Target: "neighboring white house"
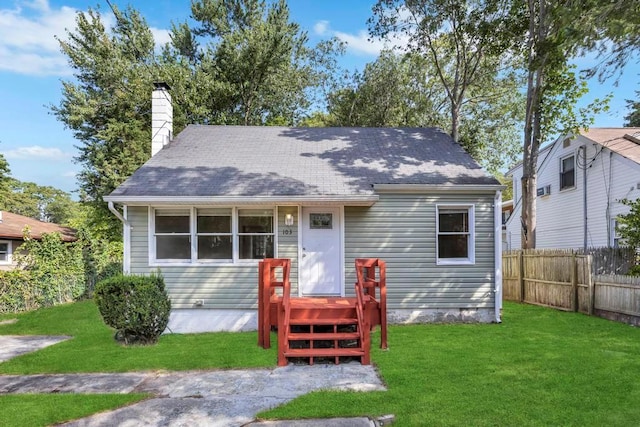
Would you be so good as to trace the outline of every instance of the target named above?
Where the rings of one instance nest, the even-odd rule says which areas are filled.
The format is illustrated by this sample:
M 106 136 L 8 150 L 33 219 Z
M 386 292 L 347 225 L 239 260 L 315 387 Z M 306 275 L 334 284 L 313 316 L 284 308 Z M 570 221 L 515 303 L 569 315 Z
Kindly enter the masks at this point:
M 537 170 L 537 215 L 536 248 L 572 248 L 616 246 L 619 238 L 615 230 L 617 216 L 628 212 L 629 208 L 621 203 L 622 198 L 634 200 L 640 197 L 640 128 L 593 128 L 572 138 L 564 136 L 540 151 Z M 522 166 L 521 162 L 506 174 L 513 178 L 514 200 L 514 210 L 506 225 L 505 250 L 521 248 Z
M 258 260 L 272 257 L 291 258 L 292 293 L 301 296 L 354 296 L 354 259 L 378 257 L 386 261 L 389 321 L 500 321 L 501 293 L 501 184 L 488 174 L 447 134 L 435 128 L 304 128 L 189 125 L 172 140 L 171 100 L 166 86 L 159 85 L 153 96 L 153 157 L 105 199 L 124 222 L 125 270 L 139 275 L 161 269 L 174 309 L 170 326 L 173 331 L 255 329 L 258 288 Z M 122 206 L 122 214 L 114 208 L 114 202 Z

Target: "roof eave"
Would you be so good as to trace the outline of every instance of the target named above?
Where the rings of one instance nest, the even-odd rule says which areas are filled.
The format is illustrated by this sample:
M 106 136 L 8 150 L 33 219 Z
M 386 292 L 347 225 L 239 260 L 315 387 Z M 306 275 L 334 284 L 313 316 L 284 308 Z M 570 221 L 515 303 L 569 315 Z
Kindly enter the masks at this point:
M 478 193 L 494 193 L 497 191 L 502 191 L 508 187 L 500 184 L 486 184 L 482 185 L 466 184 L 374 184 L 374 191 L 379 192 L 410 193 L 424 193 L 447 192 L 452 192 L 469 194 Z
M 334 204 L 353 206 L 371 206 L 379 200 L 379 196 L 375 195 L 347 195 L 339 196 L 335 195 L 301 196 L 116 196 L 111 195 L 103 197 L 103 201 L 117 203 L 130 206 L 169 205 L 228 205 L 238 206 L 249 205 L 274 205 L 285 206 L 289 205 L 293 206 L 302 205 L 308 206 Z

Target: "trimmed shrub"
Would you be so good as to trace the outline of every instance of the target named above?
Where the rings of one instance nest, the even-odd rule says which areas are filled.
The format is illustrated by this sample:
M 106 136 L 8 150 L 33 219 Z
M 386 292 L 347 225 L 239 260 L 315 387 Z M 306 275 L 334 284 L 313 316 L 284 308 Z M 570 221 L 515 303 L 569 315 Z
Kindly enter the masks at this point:
M 115 339 L 126 344 L 151 344 L 156 343 L 159 337 L 165 329 L 168 323 L 171 306 L 165 287 L 163 277 L 158 274 L 147 276 L 124 275 L 120 274 L 106 279 L 96 284 L 94 295 L 95 302 L 105 323 L 116 330 Z

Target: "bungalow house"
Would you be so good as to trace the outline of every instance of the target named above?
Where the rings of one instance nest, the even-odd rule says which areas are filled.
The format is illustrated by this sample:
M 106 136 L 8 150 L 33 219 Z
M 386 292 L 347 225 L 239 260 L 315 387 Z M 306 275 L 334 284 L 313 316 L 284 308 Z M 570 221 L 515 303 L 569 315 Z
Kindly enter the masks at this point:
M 43 234 L 48 233 L 58 233 L 63 241 L 68 242 L 76 241 L 75 230 L 52 223 L 39 221 L 32 218 L 4 211 L 0 211 L 0 270 L 10 270 L 16 267 L 14 258 L 14 254 L 18 252 L 20 247 L 24 242 L 24 229 L 28 228 L 30 237 L 36 240 L 41 239 Z
M 576 135 L 563 136 L 540 151 L 537 169 L 537 194 L 536 213 L 537 217 L 536 248 L 573 248 L 617 246 L 619 239 L 616 229 L 616 217 L 629 211 L 628 207 L 621 203 L 622 199 L 636 200 L 640 196 L 640 128 L 593 128 Z M 513 178 L 514 198 L 514 211 L 506 223 L 505 249 L 519 249 L 521 245 L 521 191 L 522 164 L 518 164 L 506 174 Z
M 172 140 L 172 101 L 165 85 L 158 85 L 153 93 L 152 158 L 106 198 L 112 212 L 124 222 L 124 268 L 128 273 L 143 274 L 161 270 L 174 308 L 169 326 L 174 332 L 255 329 L 258 294 L 258 261 L 267 257 L 291 259 L 292 296 L 353 296 L 355 280 L 354 262 L 355 258 L 382 258 L 387 264 L 388 316 L 390 322 L 421 321 L 455 321 L 500 322 L 501 297 L 501 185 L 444 132 L 431 128 L 303 128 L 189 125 Z

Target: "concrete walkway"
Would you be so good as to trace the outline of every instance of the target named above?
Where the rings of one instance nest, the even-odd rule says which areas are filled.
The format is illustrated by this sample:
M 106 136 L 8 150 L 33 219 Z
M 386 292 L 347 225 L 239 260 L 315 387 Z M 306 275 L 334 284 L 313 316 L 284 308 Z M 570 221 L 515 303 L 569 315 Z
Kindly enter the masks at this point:
M 364 417 L 337 419 L 256 422 L 255 417 L 258 412 L 283 404 L 299 396 L 321 389 L 346 390 L 367 392 L 386 390 L 374 368 L 354 362 L 340 365 L 289 366 L 271 369 L 164 372 L 109 373 L 42 375 L 0 375 L 0 394 L 16 393 L 151 393 L 154 397 L 130 406 L 64 424 L 70 426 L 239 426 L 247 425 L 270 427 L 312 427 L 327 426 L 355 427 L 387 424 L 391 418 L 383 418 L 376 421 Z M 0 336 L 0 362 L 53 344 L 71 337 L 48 337 Z
M 2 335 L 0 338 L 0 362 L 5 361 L 17 356 L 35 351 L 71 338 L 70 336 L 22 336 Z

